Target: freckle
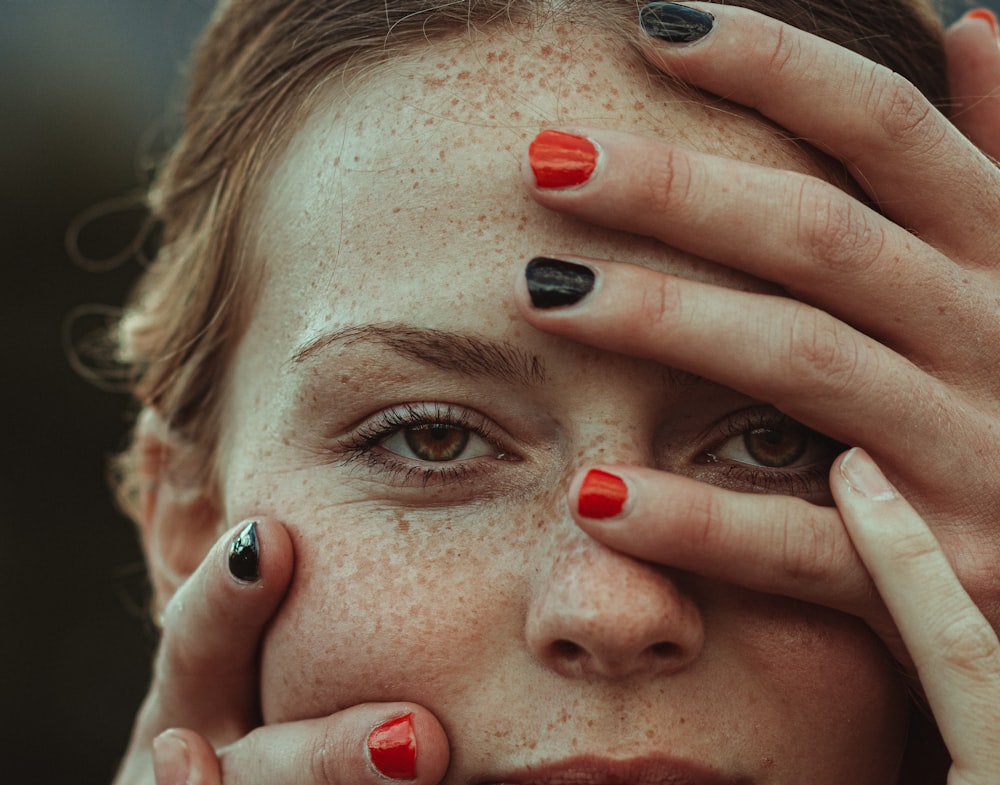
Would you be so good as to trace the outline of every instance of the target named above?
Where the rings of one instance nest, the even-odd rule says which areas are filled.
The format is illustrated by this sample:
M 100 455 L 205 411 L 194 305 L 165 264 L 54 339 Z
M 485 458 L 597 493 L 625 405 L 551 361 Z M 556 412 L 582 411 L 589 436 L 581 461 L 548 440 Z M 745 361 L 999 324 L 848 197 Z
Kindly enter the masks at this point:
M 419 181 L 415 181 L 413 184 L 412 189 L 416 190 L 417 189 L 418 189 L 420 184 Z
M 425 126 L 429 126 L 434 124 L 434 118 L 427 118 L 424 123 Z
M 456 79 L 464 81 L 469 79 L 471 75 L 468 70 L 464 70 L 457 74 Z
M 541 55 L 546 58 L 550 57 L 552 55 L 553 49 L 551 45 L 545 45 L 541 48 L 540 53 Z
M 392 211 L 394 215 L 400 213 L 402 208 L 398 206 L 396 207 L 394 207 Z
M 644 103 L 640 101 L 636 101 L 633 107 L 636 111 L 640 111 L 646 108 Z

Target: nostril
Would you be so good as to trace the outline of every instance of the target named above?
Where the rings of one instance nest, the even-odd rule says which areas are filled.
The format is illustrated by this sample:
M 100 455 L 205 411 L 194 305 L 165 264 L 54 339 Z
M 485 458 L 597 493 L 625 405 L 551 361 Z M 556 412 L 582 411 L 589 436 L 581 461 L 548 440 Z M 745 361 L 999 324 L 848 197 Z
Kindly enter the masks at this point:
M 655 657 L 660 658 L 673 658 L 679 653 L 679 646 L 676 644 L 668 642 L 659 642 L 650 646 L 650 650 Z
M 572 641 L 564 639 L 555 640 L 551 645 L 552 651 L 555 656 L 561 659 L 568 660 L 574 660 L 580 658 L 584 653 L 583 648 Z

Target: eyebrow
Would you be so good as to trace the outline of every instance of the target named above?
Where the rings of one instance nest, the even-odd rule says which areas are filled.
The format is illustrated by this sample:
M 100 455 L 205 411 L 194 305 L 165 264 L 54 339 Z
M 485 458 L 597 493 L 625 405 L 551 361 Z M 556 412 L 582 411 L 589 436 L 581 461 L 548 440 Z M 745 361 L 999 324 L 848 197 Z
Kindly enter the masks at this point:
M 403 357 L 413 359 L 441 369 L 476 377 L 484 377 L 517 382 L 524 386 L 533 386 L 545 382 L 545 367 L 539 357 L 505 341 L 498 341 L 471 334 L 424 328 L 395 323 L 383 323 L 353 326 L 327 333 L 309 341 L 297 350 L 290 359 L 293 364 L 300 364 L 329 348 L 337 346 L 346 347 L 361 343 L 383 347 Z

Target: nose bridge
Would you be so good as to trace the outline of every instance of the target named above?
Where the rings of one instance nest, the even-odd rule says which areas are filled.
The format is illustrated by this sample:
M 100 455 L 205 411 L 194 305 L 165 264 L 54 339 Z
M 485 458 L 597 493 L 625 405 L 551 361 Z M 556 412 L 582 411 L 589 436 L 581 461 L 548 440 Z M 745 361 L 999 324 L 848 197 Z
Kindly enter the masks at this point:
M 552 552 L 533 592 L 526 622 L 526 638 L 535 657 L 565 677 L 615 678 L 663 675 L 683 669 L 699 655 L 704 637 L 701 613 L 693 597 L 666 571 L 613 551 L 593 540 L 571 524 L 570 528 L 560 526 L 549 542 Z
M 575 470 L 598 463 L 652 465 L 655 458 L 653 435 L 663 404 L 659 387 L 646 378 L 652 370 L 630 367 L 621 369 L 637 377 L 635 384 L 624 383 L 623 378 L 592 380 L 580 392 L 578 404 L 587 408 L 588 418 L 576 418 L 569 442 L 577 449 L 549 498 L 547 533 L 538 542 L 539 569 L 527 613 L 525 635 L 532 653 L 541 663 L 565 677 L 605 679 L 664 675 L 682 670 L 699 656 L 705 638 L 701 612 L 694 598 L 672 572 L 632 558 L 605 547 L 579 529 L 569 515 L 566 494 Z

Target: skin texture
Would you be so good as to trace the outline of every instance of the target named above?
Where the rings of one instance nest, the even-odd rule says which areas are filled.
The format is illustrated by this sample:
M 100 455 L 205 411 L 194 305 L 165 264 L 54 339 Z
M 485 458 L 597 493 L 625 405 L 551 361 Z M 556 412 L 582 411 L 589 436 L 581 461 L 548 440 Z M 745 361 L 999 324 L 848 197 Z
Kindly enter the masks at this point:
M 284 520 L 297 557 L 289 594 L 264 639 L 261 708 L 266 723 L 320 716 L 357 703 L 401 698 L 423 704 L 441 720 L 453 747 L 447 782 L 509 779 L 513 770 L 586 754 L 622 759 L 665 754 L 755 782 L 880 783 L 892 778 L 902 753 L 908 704 L 890 660 L 865 627 L 847 616 L 645 564 L 601 547 L 575 527 L 564 506 L 568 483 L 582 463 L 599 461 L 639 463 L 746 490 L 761 490 L 791 474 L 811 498 L 823 499 L 824 453 L 810 452 L 808 464 L 751 477 L 736 458 L 707 466 L 697 459 L 709 450 L 730 450 L 752 399 L 642 362 L 579 346 L 530 330 L 518 317 L 509 284 L 530 254 L 571 243 L 580 250 L 739 288 L 770 288 L 634 237 L 580 227 L 528 202 L 511 167 L 526 139 L 552 121 L 583 117 L 685 142 L 701 149 L 820 175 L 825 167 L 754 120 L 700 105 L 650 84 L 594 31 L 545 30 L 431 47 L 408 64 L 324 99 L 276 165 L 261 194 L 256 247 L 266 273 L 264 289 L 236 358 L 228 392 L 222 504 L 227 520 L 263 514 Z M 444 469 L 391 453 L 406 451 L 399 437 L 369 438 L 380 411 L 404 412 L 409 404 L 434 420 L 447 408 L 486 436 Z M 499 341 L 502 373 L 477 375 L 466 358 L 445 370 L 460 338 L 402 353 L 385 344 L 418 327 Z M 511 378 L 510 365 L 531 369 L 527 379 Z
M 449 756 L 444 731 L 429 713 L 407 703 L 366 704 L 315 719 L 260 728 L 256 709 L 257 671 L 255 655 L 265 623 L 280 604 L 293 571 L 293 555 L 288 533 L 278 521 L 260 517 L 261 579 L 253 585 L 238 584 L 226 572 L 224 552 L 243 522 L 224 533 L 211 551 L 199 545 L 182 565 L 168 563 L 151 520 L 143 531 L 160 606 L 171 600 L 163 617 L 163 632 L 154 679 L 116 783 L 152 783 L 154 758 L 158 785 L 240 785 L 244 783 L 384 783 L 367 762 L 363 744 L 369 730 L 389 718 L 414 710 L 418 743 L 418 775 L 413 785 L 433 785 L 443 773 Z M 817 510 L 766 496 L 773 504 L 747 519 L 747 505 L 741 502 L 741 525 L 704 529 L 697 520 L 664 519 L 662 506 L 654 518 L 665 560 L 697 570 L 700 565 L 728 580 L 839 607 L 855 603 L 859 588 L 870 603 L 875 600 L 867 570 L 883 569 L 906 577 L 895 593 L 910 601 L 909 615 L 921 636 L 906 646 L 920 648 L 923 683 L 934 682 L 953 707 L 946 718 L 964 720 L 944 727 L 948 737 L 965 741 L 955 775 L 963 783 L 993 782 L 997 766 L 988 708 L 998 706 L 996 648 L 969 667 L 967 649 L 953 657 L 951 615 L 931 624 L 925 612 L 930 587 L 939 588 L 940 562 L 922 557 L 937 550 L 930 533 L 906 540 L 920 548 L 911 554 L 884 547 L 869 549 L 873 559 L 860 564 L 839 516 L 811 516 Z M 953 96 L 962 104 L 951 116 L 956 126 L 990 156 L 1000 158 L 1000 50 L 986 22 L 965 18 L 950 29 L 945 38 Z M 789 84 L 780 93 L 787 101 L 780 121 L 792 125 L 821 105 L 842 109 L 834 133 L 860 110 L 818 90 Z M 163 500 L 170 490 L 160 460 L 148 468 L 152 510 L 173 506 L 162 518 L 178 520 L 174 528 L 199 541 L 200 512 L 184 501 L 169 506 Z M 707 62 L 720 65 L 715 74 L 687 71 L 694 82 L 711 77 L 726 95 L 743 72 L 764 84 L 776 80 L 772 62 L 751 66 L 742 54 L 734 67 L 723 49 L 710 54 Z M 694 484 L 669 486 L 671 509 L 715 509 L 723 523 L 732 506 Z M 864 503 L 857 494 L 840 494 L 840 472 L 833 472 L 832 484 L 847 523 L 882 523 L 888 508 Z M 988 599 L 993 579 L 967 561 L 983 550 L 988 531 L 976 529 L 980 544 L 961 549 L 967 560 L 953 560 L 964 583 L 975 586 L 979 599 Z M 752 16 L 735 24 L 734 54 L 771 46 L 771 31 Z M 953 224 L 988 242 L 996 232 L 963 223 L 961 204 L 942 199 L 937 185 L 920 192 L 953 215 Z M 152 416 L 139 429 L 153 456 L 169 448 L 170 438 Z M 855 80 L 850 61 L 842 72 L 828 70 L 830 95 Z M 967 616 L 972 605 L 954 576 L 947 593 Z M 799 42 L 804 56 L 823 44 L 786 29 L 783 40 Z M 699 52 L 687 46 L 683 51 L 650 50 L 656 63 Z M 908 456 L 914 472 L 929 472 L 920 450 Z M 584 521 L 589 532 L 615 545 L 616 539 Z M 712 8 L 721 24 L 737 9 Z M 923 569 L 899 570 L 900 562 L 921 562 Z M 647 206 L 637 193 L 630 208 L 639 211 Z M 975 473 L 993 477 L 991 467 L 980 464 Z M 822 146 L 830 130 L 818 129 L 817 140 Z M 888 156 L 894 147 L 872 138 Z M 816 562 L 816 554 L 845 556 Z M 632 512 L 639 510 L 648 496 L 639 496 Z M 761 564 L 756 578 L 746 567 Z M 920 518 L 910 509 L 910 527 Z M 926 782 L 941 782 L 925 770 Z M 662 475 L 657 490 L 668 491 Z M 906 615 L 903 602 L 893 612 Z M 877 91 L 885 79 L 870 82 Z

